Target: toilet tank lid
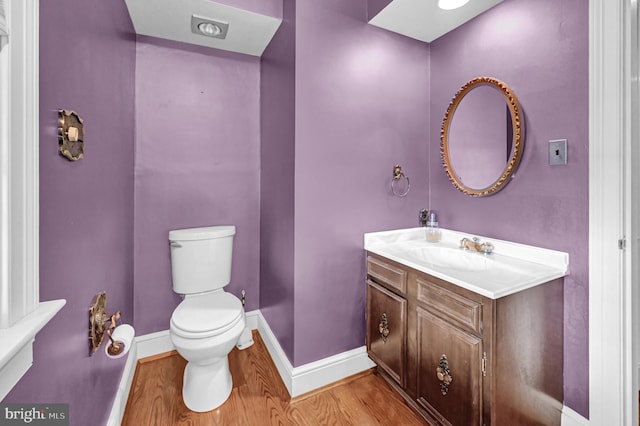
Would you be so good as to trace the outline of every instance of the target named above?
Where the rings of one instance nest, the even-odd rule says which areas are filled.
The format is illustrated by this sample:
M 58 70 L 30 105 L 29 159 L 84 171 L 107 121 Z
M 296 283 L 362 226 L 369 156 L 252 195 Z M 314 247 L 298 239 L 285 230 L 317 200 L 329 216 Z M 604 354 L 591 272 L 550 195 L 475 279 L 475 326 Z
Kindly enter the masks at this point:
M 223 226 L 216 226 L 193 228 L 173 230 L 169 232 L 169 241 L 178 241 L 201 240 L 231 236 L 235 234 L 236 229 L 234 225 L 225 225 Z

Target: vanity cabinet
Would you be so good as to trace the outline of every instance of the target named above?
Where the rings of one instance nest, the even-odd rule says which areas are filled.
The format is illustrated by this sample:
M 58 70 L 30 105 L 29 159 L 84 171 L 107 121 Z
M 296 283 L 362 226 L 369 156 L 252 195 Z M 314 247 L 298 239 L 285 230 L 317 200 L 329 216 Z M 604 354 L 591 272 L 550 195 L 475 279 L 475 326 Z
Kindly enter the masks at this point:
M 379 337 L 372 340 L 368 348 L 369 354 L 376 364 L 398 383 L 403 387 L 405 382 L 406 336 L 406 318 L 407 304 L 406 300 L 379 286 L 369 280 L 368 284 L 369 288 L 367 301 L 368 311 L 371 318 L 368 325 L 368 335 Z
M 367 254 L 367 350 L 383 376 L 428 423 L 435 425 L 559 425 L 563 398 L 562 366 L 563 362 L 563 280 L 557 279 L 495 300 L 372 253 Z
M 369 320 L 367 326 L 367 335 L 377 337 L 369 339 L 367 348 L 369 355 L 379 367 L 397 383 L 404 387 L 405 381 L 407 314 L 407 302 L 405 297 L 407 272 L 385 262 L 372 258 L 368 262 L 368 274 L 370 278 L 367 282 L 367 311 Z M 373 280 L 381 284 L 377 284 Z

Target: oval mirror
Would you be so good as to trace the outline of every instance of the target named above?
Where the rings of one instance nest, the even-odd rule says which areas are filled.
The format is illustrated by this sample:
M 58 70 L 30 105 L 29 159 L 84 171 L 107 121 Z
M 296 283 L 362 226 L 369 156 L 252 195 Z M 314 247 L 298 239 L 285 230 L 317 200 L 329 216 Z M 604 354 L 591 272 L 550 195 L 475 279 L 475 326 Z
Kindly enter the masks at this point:
M 524 140 L 523 118 L 520 106 L 515 95 L 504 82 L 490 77 L 478 77 L 465 84 L 455 95 L 444 116 L 441 132 L 441 152 L 445 170 L 450 180 L 457 189 L 466 194 L 479 197 L 490 195 L 504 188 L 517 168 L 522 156 Z

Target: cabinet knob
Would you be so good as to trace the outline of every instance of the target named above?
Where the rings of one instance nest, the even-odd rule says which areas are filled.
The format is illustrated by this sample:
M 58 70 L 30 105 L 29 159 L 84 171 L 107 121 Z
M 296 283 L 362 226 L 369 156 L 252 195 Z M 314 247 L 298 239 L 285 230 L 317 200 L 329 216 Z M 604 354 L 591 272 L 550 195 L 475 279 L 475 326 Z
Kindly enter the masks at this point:
M 386 313 L 383 313 L 379 325 L 379 330 L 381 338 L 382 339 L 385 344 L 390 333 L 388 320 L 387 315 Z
M 436 376 L 440 382 L 440 386 L 442 395 L 446 395 L 448 392 L 448 386 L 452 383 L 453 379 L 449 367 L 448 360 L 445 354 L 443 354 L 440 359 L 440 361 L 436 370 Z

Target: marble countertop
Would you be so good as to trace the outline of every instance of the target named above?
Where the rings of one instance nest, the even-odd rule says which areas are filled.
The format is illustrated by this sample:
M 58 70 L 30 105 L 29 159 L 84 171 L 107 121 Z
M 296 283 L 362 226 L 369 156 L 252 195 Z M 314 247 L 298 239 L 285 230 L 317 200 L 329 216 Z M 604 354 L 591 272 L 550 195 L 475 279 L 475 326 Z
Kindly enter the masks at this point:
M 364 234 L 364 249 L 409 267 L 447 281 L 466 289 L 493 299 L 497 299 L 564 276 L 568 275 L 569 254 L 563 252 L 475 235 L 441 228 L 442 238 L 438 243 L 427 242 L 425 235 L 425 228 L 411 228 L 389 231 L 368 233 Z M 461 238 L 467 238 L 478 237 L 481 242 L 490 242 L 494 247 L 493 253 L 487 255 L 470 250 L 459 249 Z

